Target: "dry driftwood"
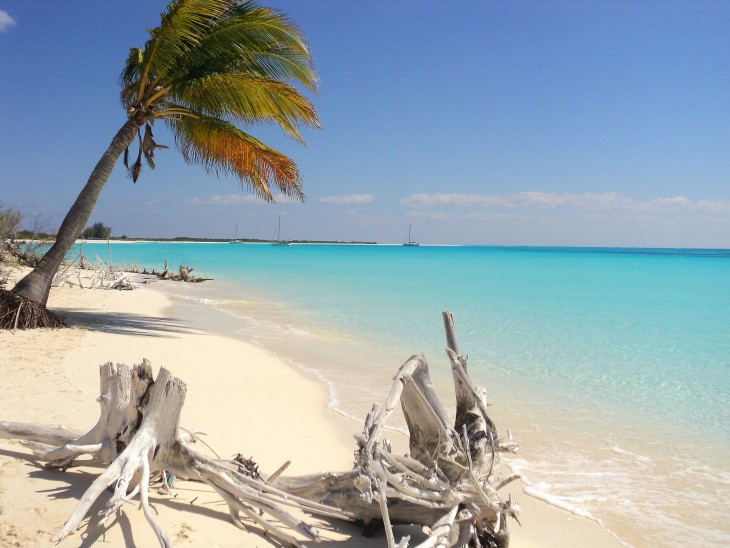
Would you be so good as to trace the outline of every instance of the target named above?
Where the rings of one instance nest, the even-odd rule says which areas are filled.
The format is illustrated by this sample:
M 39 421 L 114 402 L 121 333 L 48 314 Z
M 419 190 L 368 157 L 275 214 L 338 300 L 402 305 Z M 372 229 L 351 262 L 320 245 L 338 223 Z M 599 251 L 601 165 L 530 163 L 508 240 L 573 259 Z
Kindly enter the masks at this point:
M 500 453 L 517 451 L 518 447 L 511 439 L 501 440 L 487 412 L 485 390 L 473 385 L 466 372 L 466 358 L 459 354 L 451 313 L 444 312 L 447 337 L 447 353 L 450 358 L 457 400 L 456 418 L 453 426 L 433 388 L 424 355 L 413 356 L 400 368 L 384 406 L 379 412 L 375 405 L 365 422 L 364 432 L 356 437 L 358 447 L 356 462 L 353 471 L 337 474 L 319 474 L 306 477 L 280 478 L 275 484 L 289 493 L 351 511 L 364 523 L 380 520 L 384 523 L 389 546 L 396 546 L 391 524 L 408 523 L 425 525 L 431 528 L 430 537 L 420 546 L 507 546 L 509 541 L 508 517 L 518 517 L 519 505 L 499 497 L 498 490 L 518 476 L 503 477 L 496 472 Z M 409 456 L 395 455 L 381 435 L 384 424 L 400 401 L 409 431 Z
M 203 278 L 190 275 L 197 268 L 195 265 L 191 266 L 184 264 L 179 264 L 179 274 L 171 274 L 169 271 L 169 261 L 165 260 L 164 268 L 160 273 L 155 270 L 148 272 L 146 268 L 142 269 L 136 267 L 127 269 L 131 272 L 153 275 L 162 280 L 179 281 L 190 283 L 199 283 L 211 280 L 211 278 Z
M 82 461 L 106 467 L 84 494 L 73 514 L 52 540 L 57 542 L 76 531 L 95 500 L 113 483 L 115 491 L 100 516 L 102 524 L 122 508 L 123 503 L 138 495 L 145 515 L 163 547 L 171 545 L 169 537 L 154 520 L 147 497 L 152 476 L 161 476 L 165 486 L 168 474 L 207 483 L 227 504 L 232 522 L 243 529 L 244 521 L 252 522 L 287 545 L 301 546 L 304 541 L 319 541 L 318 531 L 291 513 L 287 507 L 323 517 L 360 522 L 367 526 L 383 523 L 389 548 L 408 546 L 408 537 L 396 542 L 391 525 L 404 523 L 429 526 L 430 534 L 420 546 L 509 546 L 508 516 L 516 518 L 520 506 L 500 497 L 497 491 L 517 476 L 502 477 L 497 468 L 500 453 L 518 450 L 511 438 L 501 439 L 487 412 L 485 391 L 473 385 L 466 372 L 466 359 L 458 351 L 451 314 L 444 312 L 448 348 L 457 399 L 456 418 L 452 425 L 432 386 L 425 357 L 413 356 L 399 369 L 383 409 L 374 408 L 365 421 L 363 434 L 356 435 L 356 460 L 352 471 L 280 478 L 281 469 L 264 480 L 251 462 L 240 458 L 230 461 L 214 460 L 192 449 L 195 437 L 178 425 L 187 386 L 163 368 L 155 381 L 148 361 L 131 368 L 109 363 L 101 366 L 100 416 L 94 428 L 80 436 L 64 429 L 16 423 L 0 423 L 0 438 L 20 438 L 32 443 L 36 453 L 51 468 L 66 470 Z M 409 431 L 409 455 L 396 455 L 382 436 L 384 424 L 400 402 Z
M 129 271 L 112 263 L 110 258 L 107 263 L 95 254 L 95 262 L 89 262 L 83 252 L 83 243 L 81 243 L 79 255 L 70 262 L 64 262 L 54 276 L 52 287 L 59 287 L 67 285 L 71 287 L 78 287 L 84 289 L 97 287 L 110 290 L 131 290 L 137 288 L 128 277 Z M 75 279 L 71 278 L 75 275 Z
M 148 494 L 152 476 L 173 474 L 179 477 L 202 481 L 212 487 L 228 504 L 231 517 L 236 525 L 243 527 L 241 514 L 284 542 L 298 546 L 302 543 L 293 535 L 292 530 L 311 540 L 318 540 L 318 531 L 291 514 L 285 507 L 295 506 L 309 512 L 344 519 L 353 519 L 346 512 L 288 495 L 259 478 L 255 471 L 231 462 L 213 460 L 191 448 L 191 435 L 180 428 L 178 422 L 186 391 L 186 385 L 162 367 L 156 380 L 152 380 L 151 365 L 146 361 L 131 368 L 121 364 L 115 367 L 110 363 L 101 366 L 101 413 L 97 424 L 86 434 L 78 436 L 63 429 L 52 429 L 19 423 L 0 423 L 0 438 L 19 438 L 34 442 L 36 455 L 47 462 L 47 467 L 65 470 L 77 464 L 80 457 L 92 457 L 83 464 L 98 464 L 107 466 L 85 493 L 70 518 L 51 540 L 56 543 L 76 531 L 92 505 L 108 486 L 115 484 L 114 493 L 100 517 L 102 524 L 119 511 L 124 503 L 138 495 L 146 518 L 163 546 L 172 546 L 169 537 L 156 523 L 150 509 Z M 283 525 L 274 524 L 266 513 Z

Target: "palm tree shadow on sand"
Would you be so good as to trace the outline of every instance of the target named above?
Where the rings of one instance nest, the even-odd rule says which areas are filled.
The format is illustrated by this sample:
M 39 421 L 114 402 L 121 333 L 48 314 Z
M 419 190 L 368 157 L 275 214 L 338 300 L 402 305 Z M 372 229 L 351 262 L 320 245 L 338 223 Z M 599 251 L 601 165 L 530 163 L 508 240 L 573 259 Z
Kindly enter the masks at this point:
M 135 335 L 151 337 L 171 337 L 179 335 L 198 333 L 197 331 L 187 326 L 185 322 L 169 317 L 152 316 L 130 313 L 104 313 L 83 311 L 60 308 L 53 311 L 70 327 L 82 327 L 91 331 L 125 335 Z

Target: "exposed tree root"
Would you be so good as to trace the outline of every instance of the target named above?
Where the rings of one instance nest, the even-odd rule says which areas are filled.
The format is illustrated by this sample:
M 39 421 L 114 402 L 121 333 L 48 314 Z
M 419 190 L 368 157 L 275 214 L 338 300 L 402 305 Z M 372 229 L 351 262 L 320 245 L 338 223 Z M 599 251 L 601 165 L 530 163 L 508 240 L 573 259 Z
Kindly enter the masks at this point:
M 422 354 L 411 357 L 399 370 L 382 410 L 375 406 L 366 419 L 362 434 L 356 436 L 356 458 L 353 470 L 298 477 L 280 477 L 283 467 L 264 480 L 255 463 L 239 455 L 231 461 L 214 460 L 191 449 L 195 437 L 178 424 L 186 392 L 185 384 L 163 368 L 155 381 L 148 361 L 131 368 L 109 363 L 101 366 L 101 413 L 96 425 L 81 437 L 68 431 L 15 423 L 0 423 L 0 437 L 19 438 L 36 442 L 36 453 L 49 467 L 64 470 L 77 464 L 80 456 L 92 457 L 90 463 L 106 466 L 81 499 L 73 514 L 51 541 L 57 542 L 76 531 L 94 502 L 112 484 L 114 493 L 99 516 L 102 524 L 138 494 L 142 510 L 163 548 L 171 545 L 169 537 L 155 521 L 148 498 L 151 477 L 160 474 L 166 487 L 168 474 L 206 483 L 226 502 L 232 523 L 242 528 L 246 519 L 287 545 L 300 546 L 306 541 L 319 541 L 318 531 L 287 510 L 292 507 L 308 514 L 374 525 L 383 523 L 388 548 L 406 548 L 409 538 L 394 539 L 393 524 L 417 524 L 429 527 L 429 537 L 418 546 L 468 546 L 506 548 L 509 543 L 508 517 L 517 518 L 520 506 L 499 496 L 498 490 L 518 476 L 503 476 L 498 469 L 499 454 L 518 450 L 510 436 L 502 440 L 487 413 L 485 390 L 473 385 L 467 374 L 466 358 L 459 353 L 450 313 L 444 313 L 447 336 L 447 353 L 451 362 L 457 405 L 455 421 L 450 420 L 432 385 L 426 361 Z M 399 404 L 402 408 L 409 431 L 409 455 L 393 454 L 389 442 L 381 437 L 383 426 Z
M 11 330 L 22 329 L 49 328 L 59 328 L 63 326 L 63 322 L 45 307 L 7 290 L 0 289 L 0 329 L 7 329 Z

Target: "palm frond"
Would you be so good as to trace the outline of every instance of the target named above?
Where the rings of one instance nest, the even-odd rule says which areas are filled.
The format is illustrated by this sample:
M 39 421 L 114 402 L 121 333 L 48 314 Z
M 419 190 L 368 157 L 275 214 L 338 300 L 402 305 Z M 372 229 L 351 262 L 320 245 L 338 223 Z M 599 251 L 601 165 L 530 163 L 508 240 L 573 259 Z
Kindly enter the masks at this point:
M 143 50 L 139 48 L 130 48 L 130 53 L 126 61 L 119 79 L 122 86 L 122 92 L 121 97 L 122 105 L 126 108 L 135 100 L 136 96 L 137 86 L 139 82 L 141 69 L 143 58 Z
M 250 2 L 246 2 L 233 8 L 211 31 L 201 43 L 201 47 L 192 52 L 187 65 L 190 76 L 194 77 L 217 72 L 246 72 L 253 75 L 298 83 L 312 90 L 317 88 L 317 78 L 311 63 L 311 57 L 304 37 L 296 25 L 283 15 L 271 9 L 256 6 Z
M 270 148 L 227 121 L 197 113 L 190 112 L 189 115 L 166 120 L 174 135 L 176 143 L 186 162 L 201 164 L 209 173 L 234 175 L 243 184 L 247 185 L 260 197 L 270 202 L 274 201 L 272 187 L 276 188 L 285 195 L 302 199 L 301 178 L 296 164 L 286 156 Z
M 141 162 L 142 154 L 142 150 L 140 147 L 135 163 L 131 165 L 128 169 L 128 177 L 132 179 L 133 183 L 137 183 L 136 182 L 141 172 L 142 168 L 142 160 Z
M 167 146 L 157 144 L 154 139 L 151 125 L 148 122 L 145 126 L 145 133 L 141 143 L 141 149 L 150 168 L 155 170 L 156 166 L 154 160 L 154 152 L 156 148 L 167 149 Z
M 149 31 L 151 37 L 144 46 L 142 62 L 138 69 L 137 90 L 137 101 L 141 101 L 150 82 L 167 76 L 169 72 L 179 66 L 187 55 L 196 48 L 204 37 L 214 26 L 217 20 L 230 9 L 235 0 L 172 0 L 168 5 L 167 10 L 161 14 L 161 25 Z
M 244 73 L 214 74 L 173 86 L 167 95 L 170 99 L 208 115 L 238 121 L 244 124 L 254 124 L 264 121 L 278 124 L 283 131 L 298 141 L 304 141 L 296 128 L 302 126 L 319 128 L 317 113 L 313 105 L 293 87 L 283 82 L 257 77 Z M 158 112 L 160 116 L 164 116 L 165 112 L 163 107 Z
M 126 153 L 125 156 L 125 166 L 128 170 L 127 176 L 132 179 L 135 184 L 142 170 L 142 162 L 141 160 L 143 152 L 143 142 L 139 130 L 137 131 L 138 143 L 138 148 L 139 148 L 137 157 L 134 163 L 130 166 L 128 166 L 128 158 Z

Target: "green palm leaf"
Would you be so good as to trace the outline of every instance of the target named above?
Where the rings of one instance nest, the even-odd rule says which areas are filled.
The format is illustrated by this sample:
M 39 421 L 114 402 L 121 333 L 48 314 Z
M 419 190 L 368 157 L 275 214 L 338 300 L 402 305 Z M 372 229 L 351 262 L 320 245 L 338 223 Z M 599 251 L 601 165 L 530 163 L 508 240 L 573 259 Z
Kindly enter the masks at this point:
M 189 61 L 190 76 L 208 74 L 215 72 L 246 72 L 260 76 L 298 83 L 315 91 L 317 79 L 312 67 L 309 51 L 303 36 L 298 30 L 286 17 L 269 9 L 257 7 L 248 1 L 233 8 L 226 19 L 221 21 L 206 37 Z
M 141 71 L 137 96 L 137 101 L 142 101 L 148 84 L 153 81 L 165 78 L 170 72 L 175 70 L 179 63 L 196 48 L 214 26 L 217 20 L 229 10 L 231 5 L 231 0 L 172 0 L 168 5 L 167 11 L 161 14 L 161 26 L 149 31 L 151 37 L 143 49 L 143 58 L 140 67 Z
M 301 142 L 304 142 L 296 128 L 302 125 L 317 128 L 318 124 L 316 111 L 311 103 L 294 88 L 280 81 L 265 79 L 244 73 L 229 73 L 227 74 L 213 74 L 189 81 L 185 81 L 171 87 L 167 97 L 177 103 L 210 115 L 247 124 L 255 124 L 262 121 L 276 123 L 289 135 Z M 165 117 L 165 109 L 159 109 L 157 116 Z

